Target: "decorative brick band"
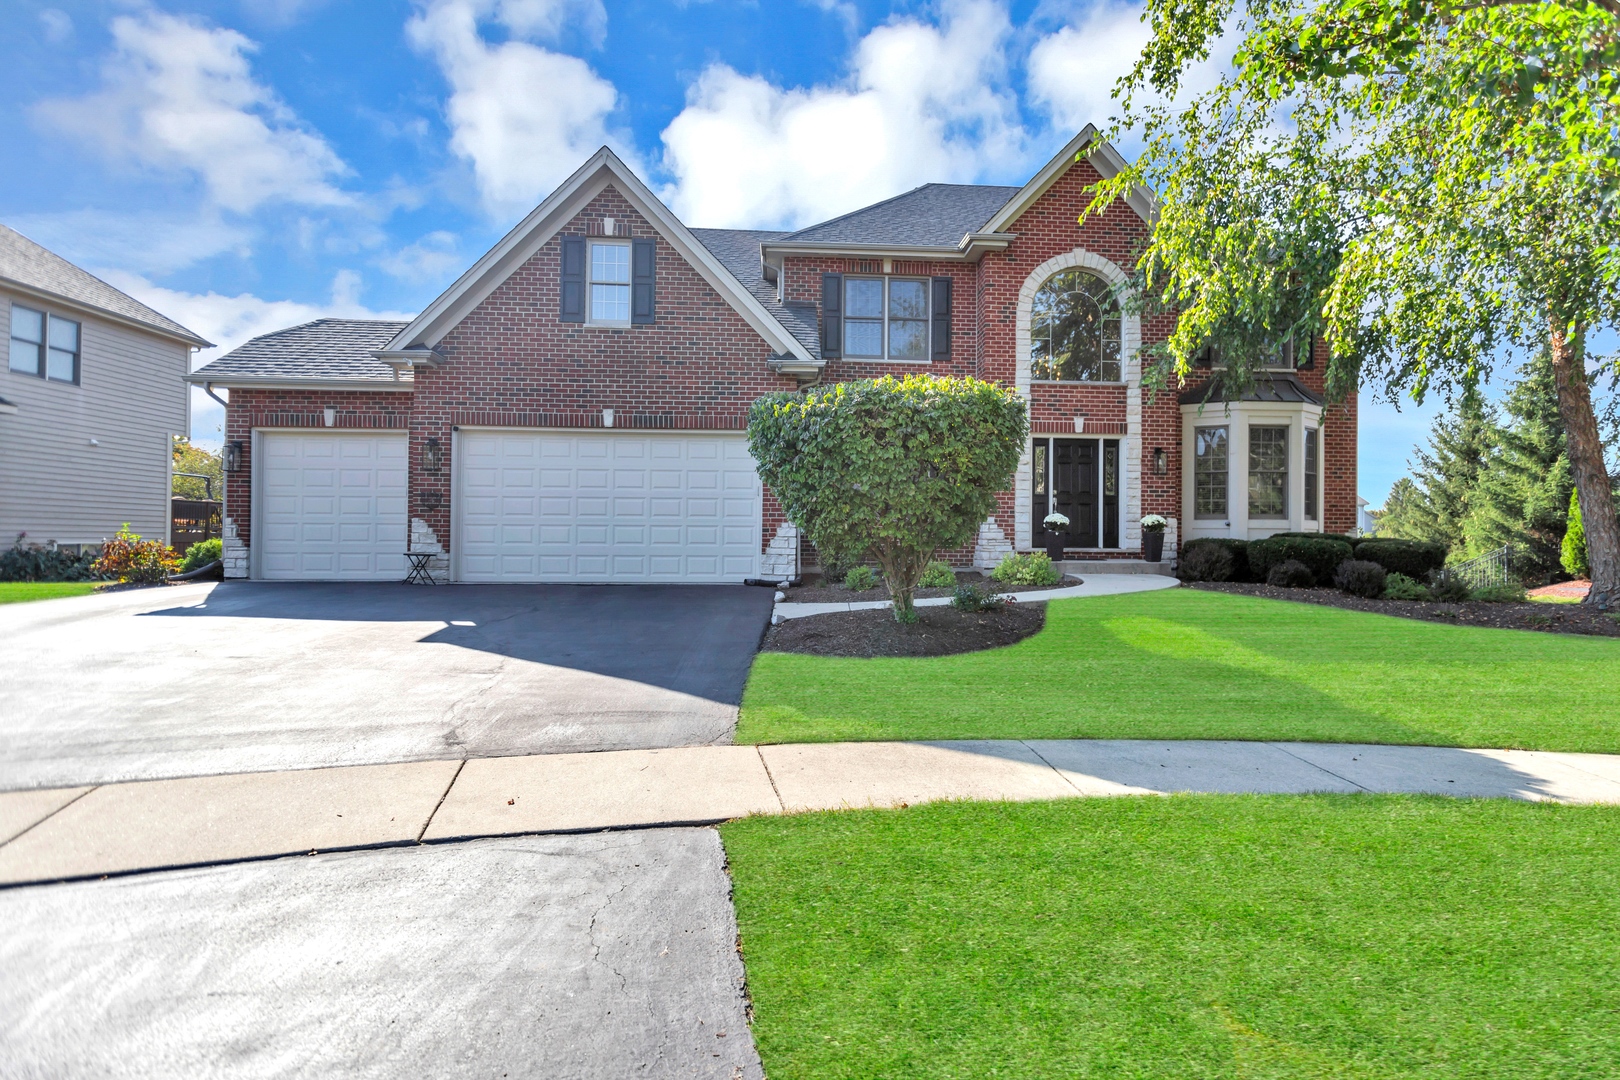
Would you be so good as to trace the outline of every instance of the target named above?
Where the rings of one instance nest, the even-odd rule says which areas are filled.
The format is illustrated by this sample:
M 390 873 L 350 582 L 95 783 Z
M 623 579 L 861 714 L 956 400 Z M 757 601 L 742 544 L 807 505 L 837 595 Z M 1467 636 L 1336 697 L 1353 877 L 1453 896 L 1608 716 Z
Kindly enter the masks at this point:
M 1087 418 L 1084 424 L 1084 432 L 1075 433 L 1073 420 L 1061 421 L 1039 420 L 1031 422 L 1031 431 L 1036 434 L 1103 435 L 1122 436 L 1128 434 L 1128 424 L 1123 421 L 1097 421 Z
M 488 427 L 606 429 L 602 412 L 451 411 L 450 422 L 455 426 Z M 651 414 L 617 412 L 611 430 L 741 430 L 746 427 L 746 417 L 739 414 L 726 415 L 659 413 Z
M 332 429 L 404 429 L 409 427 L 409 413 L 365 413 L 340 410 L 335 413 Z M 267 412 L 255 411 L 250 414 L 250 426 L 254 428 L 327 428 L 324 412 Z

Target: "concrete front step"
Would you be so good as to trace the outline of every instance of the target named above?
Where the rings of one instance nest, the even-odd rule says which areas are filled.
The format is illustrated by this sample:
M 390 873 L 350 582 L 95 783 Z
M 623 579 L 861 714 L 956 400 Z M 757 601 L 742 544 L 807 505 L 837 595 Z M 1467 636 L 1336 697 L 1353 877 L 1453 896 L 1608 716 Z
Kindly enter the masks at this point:
M 1152 563 L 1139 559 L 1065 559 L 1059 564 L 1065 573 L 1083 577 L 1089 574 L 1151 574 L 1174 576 L 1174 562 L 1168 558 L 1158 563 Z

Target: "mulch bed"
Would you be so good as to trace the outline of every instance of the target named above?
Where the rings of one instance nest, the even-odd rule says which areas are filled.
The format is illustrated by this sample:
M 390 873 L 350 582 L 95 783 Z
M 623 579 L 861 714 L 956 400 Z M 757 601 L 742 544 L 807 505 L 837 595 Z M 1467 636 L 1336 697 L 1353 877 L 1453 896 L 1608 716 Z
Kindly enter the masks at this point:
M 1045 603 L 1007 603 L 996 611 L 968 613 L 948 606 L 917 608 L 918 622 L 910 625 L 897 624 L 890 609 L 838 612 L 785 620 L 769 628 L 761 650 L 841 657 L 921 657 L 960 654 L 1011 645 L 1038 632 L 1044 625 Z
M 818 575 L 807 576 L 804 585 L 785 589 L 786 602 L 799 603 L 885 601 L 890 599 L 888 590 L 881 582 L 872 590 L 852 591 L 839 584 L 825 584 Z M 990 585 L 998 592 L 1018 592 L 1041 591 L 1069 587 L 1080 583 L 1081 579 L 1068 575 L 1058 584 L 1050 586 L 1003 586 L 978 572 L 958 572 L 957 584 Z M 913 595 L 916 599 L 952 596 L 953 588 L 918 588 Z
M 1351 596 L 1334 589 L 1281 588 L 1262 584 L 1197 582 L 1184 584 L 1190 588 L 1317 604 L 1450 624 L 1585 635 L 1620 636 L 1620 618 L 1577 604 L 1410 601 L 1380 599 L 1370 600 Z

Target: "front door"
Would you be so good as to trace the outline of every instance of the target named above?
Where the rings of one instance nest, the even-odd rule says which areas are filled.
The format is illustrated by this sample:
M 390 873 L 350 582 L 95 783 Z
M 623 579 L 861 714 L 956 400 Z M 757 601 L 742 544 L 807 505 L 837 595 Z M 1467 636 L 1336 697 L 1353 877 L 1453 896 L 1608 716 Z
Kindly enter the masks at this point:
M 1041 522 L 1054 510 L 1070 520 L 1064 539 L 1065 548 L 1118 547 L 1118 440 L 1056 438 L 1035 440 L 1033 456 L 1032 542 L 1037 548 L 1045 545 L 1047 533 Z

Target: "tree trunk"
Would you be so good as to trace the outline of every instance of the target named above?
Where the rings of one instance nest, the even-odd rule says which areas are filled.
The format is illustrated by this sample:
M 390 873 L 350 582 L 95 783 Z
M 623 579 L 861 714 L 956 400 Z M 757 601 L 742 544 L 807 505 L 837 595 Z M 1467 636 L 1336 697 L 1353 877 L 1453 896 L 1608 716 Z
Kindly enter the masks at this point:
M 1620 526 L 1604 461 L 1603 446 L 1591 399 L 1585 368 L 1584 327 L 1568 328 L 1554 320 L 1551 325 L 1550 348 L 1559 411 L 1566 433 L 1568 455 L 1579 499 L 1592 584 L 1585 602 L 1604 608 L 1620 605 Z
M 885 546 L 880 546 L 874 550 L 874 555 L 883 570 L 885 583 L 891 596 L 894 618 L 900 623 L 911 623 L 917 620 L 914 605 L 914 593 L 928 553 L 919 554 L 913 551 Z

